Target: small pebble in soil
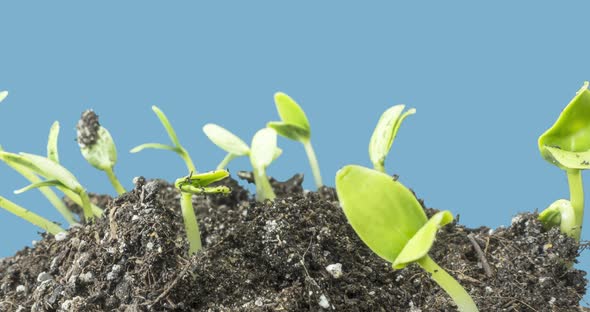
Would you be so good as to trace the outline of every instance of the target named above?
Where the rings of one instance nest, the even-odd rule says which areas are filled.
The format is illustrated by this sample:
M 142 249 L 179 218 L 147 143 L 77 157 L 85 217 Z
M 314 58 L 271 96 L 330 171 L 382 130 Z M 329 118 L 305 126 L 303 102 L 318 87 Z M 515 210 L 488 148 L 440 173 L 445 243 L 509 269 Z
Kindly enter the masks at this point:
M 87 284 L 92 282 L 93 281 L 94 277 L 92 272 L 87 272 L 85 273 L 80 275 L 79 277 L 82 282 Z
M 331 264 L 327 266 L 326 265 L 326 269 L 332 276 L 333 277 L 337 279 L 341 277 L 342 277 L 342 264 L 340 263 L 334 263 L 336 264 Z
M 66 239 L 67 237 L 67 232 L 61 232 L 55 235 L 55 240 L 58 241 L 62 241 Z
M 37 280 L 38 282 L 42 283 L 44 282 L 52 279 L 52 277 L 49 273 L 45 272 L 42 272 L 38 275 Z
M 330 304 L 328 300 L 325 295 L 322 294 L 319 299 L 319 300 L 318 304 L 321 305 L 319 306 L 325 309 L 329 309 L 330 308 Z
M 24 292 L 26 289 L 24 285 L 19 285 L 16 287 L 16 291 L 17 293 Z

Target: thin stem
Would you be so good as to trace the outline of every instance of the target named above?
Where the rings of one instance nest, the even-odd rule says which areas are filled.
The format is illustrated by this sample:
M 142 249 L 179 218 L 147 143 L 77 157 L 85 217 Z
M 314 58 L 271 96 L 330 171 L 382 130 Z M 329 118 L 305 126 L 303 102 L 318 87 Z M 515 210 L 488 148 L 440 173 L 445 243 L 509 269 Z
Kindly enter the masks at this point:
M 222 170 L 226 168 L 227 168 L 228 163 L 235 158 L 236 158 L 236 155 L 231 153 L 228 153 L 224 158 L 219 164 L 216 169 L 218 170 Z
M 374 169 L 381 172 L 385 173 L 385 169 L 384 164 L 383 162 L 378 162 L 380 163 L 374 163 Z
M 478 312 L 477 307 L 471 297 L 463 287 L 451 276 L 427 255 L 416 262 L 425 270 L 430 273 L 431 277 L 453 300 L 457 304 L 459 312 Z
M 85 190 L 80 190 L 78 194 L 80 197 L 82 204 L 82 206 L 84 218 L 87 223 L 91 223 L 95 217 L 93 212 L 91 206 L 90 198 Z
M 79 195 L 71 190 L 65 187 L 57 187 L 60 191 L 64 193 L 65 195 L 66 196 L 79 206 L 83 208 L 83 203 Z M 96 217 L 102 217 L 103 213 L 103 210 L 99 207 L 95 205 L 92 203 L 90 203 L 92 212 Z
M 567 173 L 569 187 L 570 193 L 570 201 L 574 210 L 575 217 L 575 221 L 574 238 L 579 242 L 581 235 L 581 229 L 583 221 L 584 211 L 584 198 L 582 176 L 581 170 L 568 170 Z
M 106 169 L 105 172 L 107 175 L 111 184 L 112 184 L 118 194 L 121 195 L 127 192 L 115 175 L 112 167 Z
M 181 157 L 184 161 L 186 165 L 189 172 L 190 174 L 190 172 L 197 173 L 196 168 L 190 156 L 186 150 L 181 146 L 177 146 L 178 150 L 177 152 Z
M 65 232 L 65 230 L 56 224 L 26 209 L 12 202 L 5 198 L 0 196 L 0 207 L 1 207 L 19 217 L 43 229 L 53 235 L 63 232 Z
M 276 196 L 264 170 L 253 168 L 254 172 L 253 171 L 256 188 L 256 199 L 258 202 L 262 202 L 267 199 L 274 200 Z
M 202 247 L 202 246 L 199 228 L 196 216 L 193 208 L 192 201 L 192 194 L 183 192 L 181 192 L 181 208 L 184 221 L 187 238 L 189 242 L 189 254 L 191 255 L 199 251 Z
M 311 144 L 311 141 L 307 141 L 303 143 L 303 144 L 310 163 L 316 186 L 319 190 L 323 185 L 319 167 L 318 161 L 313 148 Z

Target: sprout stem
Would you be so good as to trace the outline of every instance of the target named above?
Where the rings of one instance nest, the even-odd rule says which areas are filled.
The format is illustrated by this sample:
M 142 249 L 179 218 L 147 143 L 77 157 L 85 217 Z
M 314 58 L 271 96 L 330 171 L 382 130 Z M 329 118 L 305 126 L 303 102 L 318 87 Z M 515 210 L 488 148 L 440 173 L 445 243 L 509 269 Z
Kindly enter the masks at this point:
M 304 142 L 303 144 L 310 163 L 316 186 L 319 190 L 323 185 L 318 162 L 314 150 L 311 144 L 311 141 L 307 140 L 309 141 Z
M 63 232 L 65 232 L 65 230 L 56 224 L 26 209 L 12 202 L 5 198 L 0 196 L 0 207 L 1 207 L 19 217 L 45 230 L 49 233 L 53 235 Z
M 90 199 L 86 191 L 82 189 L 77 193 L 80 197 L 82 204 L 82 206 L 84 218 L 87 223 L 91 223 L 94 219 L 95 216 L 92 210 L 91 205 Z
M 385 173 L 385 169 L 384 164 L 383 162 L 376 162 L 378 163 L 374 163 L 374 169 L 381 172 Z
M 106 168 L 105 171 L 108 177 L 110 182 L 113 186 L 118 194 L 121 195 L 127 192 L 126 191 L 125 189 L 117 178 L 115 174 L 114 173 L 113 168 Z
M 192 193 L 181 192 L 181 209 L 184 221 L 186 234 L 189 242 L 189 256 L 197 252 L 201 249 L 202 245 L 201 240 L 198 223 L 196 217 L 192 203 Z
M 70 199 L 79 206 L 83 208 L 83 203 L 79 195 L 71 190 L 65 187 L 58 187 L 60 186 L 56 187 L 62 192 Z M 91 203 L 90 202 L 91 209 L 94 215 L 95 216 L 100 218 L 103 214 L 103 210 L 99 207 Z
M 583 221 L 584 209 L 584 198 L 582 177 L 581 170 L 571 169 L 567 171 L 568 182 L 570 193 L 570 201 L 572 206 L 574 210 L 575 220 L 575 228 L 571 231 L 573 231 L 573 237 L 579 242 L 581 235 L 581 229 Z
M 189 172 L 193 172 L 197 173 L 196 168 L 190 156 L 187 151 L 183 147 L 179 146 L 177 146 L 177 152 L 184 161 L 186 165 Z
M 228 163 L 235 158 L 236 158 L 236 155 L 231 153 L 228 153 L 225 157 L 219 164 L 216 169 L 218 170 L 222 170 L 226 168 L 227 168 Z
M 264 170 L 253 168 L 254 172 L 253 171 L 256 188 L 256 199 L 258 202 L 262 202 L 267 199 L 274 200 L 276 196 Z
M 443 269 L 430 258 L 431 257 L 427 255 L 417 261 L 417 262 L 422 268 L 431 274 L 431 278 L 442 288 L 444 289 L 457 305 L 460 312 L 477 312 L 478 310 L 472 298 L 460 284 Z

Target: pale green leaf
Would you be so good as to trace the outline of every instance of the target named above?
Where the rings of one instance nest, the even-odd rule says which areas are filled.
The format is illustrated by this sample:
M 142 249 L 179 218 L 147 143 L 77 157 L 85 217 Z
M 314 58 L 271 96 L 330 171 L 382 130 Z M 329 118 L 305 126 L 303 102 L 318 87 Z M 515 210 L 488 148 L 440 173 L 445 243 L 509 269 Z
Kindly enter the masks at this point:
M 175 147 L 163 144 L 157 143 L 146 143 L 135 147 L 129 151 L 131 152 L 129 153 L 136 153 L 141 151 L 145 149 L 150 149 L 167 150 L 171 151 L 178 152 L 178 149 Z
M 278 134 L 284 137 L 288 138 L 292 140 L 297 141 L 304 143 L 304 142 L 309 141 L 310 137 L 310 131 L 306 129 L 296 125 L 290 124 L 283 122 L 268 122 L 267 127 L 274 129 Z
M 550 157 L 555 165 L 559 167 L 571 169 L 590 169 L 590 151 L 575 152 L 564 150 L 560 148 L 548 146 L 544 146 L 545 154 Z
M 265 128 L 258 131 L 254 136 L 252 140 L 251 146 L 250 159 L 251 157 L 252 166 L 259 169 L 263 169 L 270 165 L 273 160 L 276 153 L 277 147 L 277 134 L 273 129 Z
M 225 170 L 216 170 L 207 172 L 192 174 L 187 177 L 180 178 L 176 180 L 175 184 L 178 188 L 179 185 L 191 185 L 197 187 L 205 187 L 212 183 L 225 179 L 229 176 L 229 171 Z
M 195 194 L 228 194 L 232 193 L 230 188 L 226 186 L 204 187 L 199 187 L 191 185 L 183 185 L 179 187 L 182 192 L 185 192 Z
M 55 121 L 51 126 L 48 138 L 47 149 L 47 157 L 57 163 L 59 163 L 58 144 L 58 138 L 60 130 L 60 126 L 58 121 Z
M 275 153 L 274 153 L 272 161 L 274 161 L 280 157 L 282 155 L 283 151 L 282 149 L 277 147 L 275 150 Z
M 425 256 L 431 248 L 435 240 L 438 229 L 443 226 L 453 221 L 453 215 L 448 211 L 440 211 L 431 217 L 426 224 L 422 226 L 414 236 L 409 240 L 393 263 L 393 267 L 396 269 L 400 269 L 413 262 Z
M 406 244 L 428 220 L 420 204 L 410 190 L 391 177 L 381 172 L 356 165 L 348 165 L 337 172 L 336 179 L 336 190 L 343 210 L 349 222 L 355 231 L 367 246 L 383 259 L 393 263 Z
M 0 102 L 2 102 L 8 95 L 8 91 L 1 91 L 0 94 Z
M 0 196 L 0 207 L 13 214 L 39 227 L 44 230 L 53 235 L 63 232 L 66 231 L 58 225 L 44 218 L 39 215 L 20 206 L 3 197 Z
M 20 189 L 14 191 L 14 194 L 20 194 L 30 190 L 39 188 L 56 186 L 64 186 L 60 181 L 56 180 L 45 180 L 47 181 L 42 181 L 34 183 L 31 184 Z
M 561 199 L 551 204 L 551 205 L 539 214 L 538 218 L 543 224 L 546 229 L 555 226 L 559 226 L 561 232 L 575 239 L 579 239 L 580 227 L 576 226 L 575 213 L 574 208 L 569 200 Z
M 83 156 L 91 165 L 100 170 L 107 171 L 115 166 L 117 159 L 117 153 L 114 141 L 108 130 L 101 126 L 97 133 L 97 140 L 94 144 L 87 146 L 81 146 L 80 150 Z
M 171 124 L 166 116 L 158 107 L 154 105 L 152 109 L 157 116 L 164 127 L 167 133 L 174 145 L 178 148 L 182 147 L 181 146 L 176 134 L 176 133 Z
M 279 115 L 281 119 L 284 123 L 293 125 L 303 129 L 310 133 L 310 126 L 307 118 L 304 112 L 300 106 L 290 97 L 284 93 L 280 92 L 276 92 L 274 96 L 275 104 Z
M 369 154 L 371 161 L 375 167 L 382 167 L 384 163 L 385 159 L 389 152 L 396 136 L 397 132 L 403 121 L 406 117 L 415 113 L 416 109 L 410 109 L 402 114 L 405 107 L 405 105 L 397 105 L 390 108 L 383 113 L 380 118 L 370 140 L 369 149 Z
M 250 150 L 247 144 L 238 137 L 226 129 L 222 127 L 215 124 L 209 123 L 204 126 L 203 130 L 207 137 L 216 145 L 220 148 L 236 156 L 243 156 L 248 155 Z

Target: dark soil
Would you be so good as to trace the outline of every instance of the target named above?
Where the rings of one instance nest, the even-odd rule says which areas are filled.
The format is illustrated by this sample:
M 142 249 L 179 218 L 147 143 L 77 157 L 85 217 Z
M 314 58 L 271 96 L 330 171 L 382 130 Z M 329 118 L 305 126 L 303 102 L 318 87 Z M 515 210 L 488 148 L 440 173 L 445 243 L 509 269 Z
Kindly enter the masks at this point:
M 194 197 L 205 249 L 193 257 L 188 257 L 177 191 L 168 183 L 158 180 L 147 182 L 140 178 L 134 190 L 110 202 L 104 218 L 93 224 L 72 229 L 64 240 L 58 241 L 53 237 L 45 237 L 32 248 L 25 248 L 14 256 L 0 260 L 0 311 L 331 311 L 456 311 L 453 302 L 419 267 L 412 265 L 398 272 L 370 251 L 357 237 L 342 213 L 331 188 L 320 192 L 302 192 L 301 178 L 295 177 L 287 183 L 276 184 L 279 197 L 274 203 L 258 204 L 251 200 L 250 195 L 233 180 L 227 182 L 235 191 L 228 197 Z M 533 213 L 516 216 L 510 227 L 493 230 L 486 228 L 470 229 L 455 223 L 442 228 L 430 255 L 468 290 L 482 311 L 582 311 L 578 307 L 586 287 L 585 272 L 568 267 L 578 254 L 578 245 L 555 230 L 544 231 Z M 341 273 L 327 270 L 341 265 Z M 436 210 L 426 209 L 429 216 Z

